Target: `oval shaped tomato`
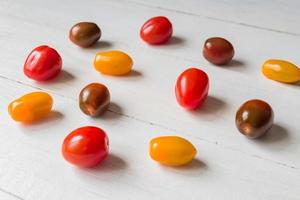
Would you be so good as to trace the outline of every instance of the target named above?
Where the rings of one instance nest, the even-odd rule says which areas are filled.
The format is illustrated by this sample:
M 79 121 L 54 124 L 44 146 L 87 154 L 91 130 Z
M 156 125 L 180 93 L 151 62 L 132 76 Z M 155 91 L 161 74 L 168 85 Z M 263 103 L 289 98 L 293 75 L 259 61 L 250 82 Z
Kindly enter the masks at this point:
M 158 16 L 150 19 L 144 23 L 140 30 L 140 37 L 146 42 L 150 44 L 161 44 L 166 42 L 171 38 L 173 31 L 172 25 L 171 23 L 166 17 L 162 16 Z
M 207 97 L 208 93 L 209 85 L 209 79 L 207 74 L 203 71 L 199 69 L 195 68 L 190 68 L 186 70 L 185 70 L 177 79 L 175 91 L 177 100 L 180 105 L 185 108 L 191 110 L 195 109 L 201 106 Z
M 26 76 L 37 81 L 45 81 L 51 79 L 55 77 L 60 73 L 62 66 L 62 61 L 61 57 L 56 50 L 48 46 L 44 45 L 43 45 L 34 49 L 28 56 L 24 64 L 24 72 Z
M 230 62 L 232 59 L 234 55 L 234 48 L 232 44 L 227 40 L 225 38 L 217 37 L 214 37 L 207 39 L 204 44 L 203 51 L 203 55 L 205 58 L 207 60 L 212 63 L 216 65 L 224 65 Z
M 108 156 L 109 148 L 109 141 L 107 136 L 105 132 L 101 129 L 96 127 L 90 126 L 86 126 L 77 129 L 71 132 L 64 140 L 62 147 L 62 153 L 64 158 L 69 162 L 79 167 L 92 167 L 98 164 L 104 160 Z
M 197 152 L 196 148 L 194 147 L 192 143 L 185 139 L 181 137 L 175 136 L 160 136 L 162 137 L 157 137 L 152 139 L 150 142 L 149 154 L 152 159 L 162 164 L 170 166 L 179 166 L 184 165 L 192 161 L 195 156 Z

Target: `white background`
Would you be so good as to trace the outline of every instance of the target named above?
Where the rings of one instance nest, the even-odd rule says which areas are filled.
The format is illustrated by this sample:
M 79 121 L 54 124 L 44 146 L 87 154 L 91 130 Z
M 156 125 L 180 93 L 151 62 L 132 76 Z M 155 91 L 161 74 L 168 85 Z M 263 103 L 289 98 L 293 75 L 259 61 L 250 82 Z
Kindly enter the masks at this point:
M 266 59 L 273 58 L 285 59 L 300 65 L 300 56 L 299 1 L 219 0 L 150 0 L 117 0 L 63 1 L 59 0 L 45 1 L 31 0 L 25 1 L 0 0 L 0 188 L 0 200 L 46 200 L 159 199 L 179 199 L 278 200 L 300 200 L 300 129 L 299 125 L 300 91 L 300 84 L 292 85 L 282 84 L 267 79 L 260 73 L 261 65 Z M 78 169 L 65 162 L 60 153 L 61 144 L 65 136 L 74 129 L 86 125 L 94 125 L 104 128 L 109 135 L 111 154 L 108 160 L 98 167 L 86 170 Z M 254 98 L 260 98 L 272 104 L 275 115 L 275 124 L 267 136 L 259 140 L 250 140 L 239 134 L 234 124 L 235 112 L 243 102 Z M 150 139 L 161 135 L 179 135 L 188 139 L 197 147 L 198 153 L 195 160 L 189 165 L 179 168 L 162 167 L 148 157 L 148 144 Z M 194 112 L 188 112 L 178 106 L 174 94 L 174 86 L 176 79 L 181 72 L 191 66 L 198 67 L 206 71 L 210 78 L 210 86 L 209 97 L 202 108 Z M 7 112 L 7 104 L 26 93 L 41 90 L 49 92 L 55 100 L 53 113 L 44 121 L 31 125 L 23 125 L 12 121 Z M 47 83 L 37 83 L 27 78 L 23 73 L 23 64 L 26 57 L 33 48 L 44 43 L 57 49 L 63 59 L 63 72 L 58 78 Z M 86 116 L 79 110 L 77 98 L 81 88 L 92 82 L 105 83 L 109 87 L 113 103 L 103 117 L 92 119 Z M 134 71 L 126 77 L 113 77 L 101 75 L 95 71 L 92 65 L 95 52 L 113 49 L 123 50 L 134 58 Z M 149 46 L 139 39 L 139 28 L 149 18 L 158 15 L 165 15 L 172 21 L 174 29 L 173 39 L 168 44 L 161 46 Z M 234 61 L 226 67 L 213 66 L 202 57 L 202 46 L 206 38 L 214 36 L 225 37 L 233 43 L 236 51 Z M 95 47 L 88 49 L 80 49 L 68 40 L 68 32 L 71 26 L 80 21 L 92 21 L 100 26 L 103 34 L 101 40 Z

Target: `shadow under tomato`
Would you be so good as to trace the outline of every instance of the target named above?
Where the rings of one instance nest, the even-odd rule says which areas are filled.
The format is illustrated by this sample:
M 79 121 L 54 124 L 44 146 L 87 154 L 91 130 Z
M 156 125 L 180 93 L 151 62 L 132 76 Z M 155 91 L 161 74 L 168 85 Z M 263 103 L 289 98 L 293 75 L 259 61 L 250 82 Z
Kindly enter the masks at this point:
M 287 85 L 291 87 L 300 88 L 300 81 L 293 83 L 280 83 L 283 84 Z
M 195 110 L 191 110 L 190 113 L 196 115 L 212 114 L 220 112 L 226 107 L 226 103 L 224 101 L 217 97 L 213 96 L 208 96 L 204 103 L 199 108 Z
M 46 116 L 46 117 L 37 121 L 28 123 L 21 123 L 22 127 L 26 127 L 39 126 L 46 125 L 56 122 L 57 120 L 61 120 L 64 116 L 61 112 L 53 110 Z
M 200 160 L 196 158 L 189 163 L 185 165 L 181 166 L 174 166 L 176 167 L 160 165 L 164 170 L 172 171 L 178 173 L 187 175 L 191 174 L 190 175 L 200 174 L 207 170 L 208 168 L 207 164 Z
M 120 78 L 123 79 L 130 79 L 134 78 L 135 79 L 143 76 L 143 74 L 139 71 L 135 70 L 137 69 L 132 69 L 129 73 L 122 75 L 115 76 L 109 75 L 104 75 L 108 77 L 120 79 Z
M 98 49 L 104 50 L 113 46 L 113 43 L 109 41 L 102 40 L 100 39 L 99 41 L 92 46 L 86 48 L 82 48 L 83 50 L 87 50 L 89 49 L 93 50 Z
M 116 155 L 111 153 L 103 162 L 94 167 L 90 168 L 82 168 L 74 167 L 75 172 L 81 179 L 91 183 L 94 182 L 98 182 L 99 180 L 103 180 L 107 181 L 107 180 L 111 181 L 120 179 L 123 174 L 125 173 L 124 171 L 127 167 L 127 163 L 120 157 Z
M 228 64 L 222 66 L 224 66 L 225 69 L 226 67 L 229 68 L 244 67 L 246 66 L 245 62 L 241 60 L 237 59 L 235 59 L 231 60 Z
M 226 104 L 224 101 L 216 97 L 212 96 L 208 96 L 206 100 L 202 106 L 201 111 L 198 112 L 207 113 L 214 113 L 219 112 L 225 108 Z
M 219 119 L 225 111 L 227 106 L 226 102 L 217 97 L 213 96 L 208 96 L 203 105 L 198 108 L 199 109 L 189 111 L 189 114 L 197 118 L 199 118 L 202 120 L 209 121 L 213 121 Z
M 98 117 L 95 118 L 100 118 L 106 120 L 116 119 L 121 117 L 122 115 L 122 109 L 118 104 L 114 102 L 110 102 L 109 107 L 105 112 L 106 113 L 102 113 L 104 114 Z
M 131 72 L 124 76 L 131 77 L 141 77 L 143 74 L 140 72 L 134 69 L 132 70 L 131 71 Z
M 244 70 L 246 66 L 246 63 L 244 61 L 237 59 L 232 59 L 230 62 L 224 65 L 216 65 L 212 64 L 213 66 L 218 67 L 221 69 L 227 70 L 240 71 Z
M 182 45 L 186 42 L 185 39 L 179 36 L 172 36 L 166 43 L 158 44 L 150 44 L 150 46 L 156 48 L 156 47 L 158 48 L 162 48 L 166 47 L 166 48 L 174 46 Z
M 167 41 L 166 45 L 180 45 L 185 43 L 186 42 L 184 38 L 177 36 L 172 36 L 168 42 Z
M 190 170 L 205 169 L 207 168 L 207 165 L 202 161 L 196 158 L 194 159 L 189 163 L 185 165 L 176 167 L 174 168 L 181 170 Z
M 109 154 L 109 155 L 103 162 L 96 166 L 89 169 L 89 171 L 94 172 L 104 173 L 113 171 L 117 171 L 125 169 L 127 166 L 126 162 L 121 158 L 118 156 L 114 154 Z
M 139 71 L 135 69 L 132 69 L 129 73 L 122 75 L 115 76 L 111 75 L 101 74 L 101 75 L 111 79 L 125 80 L 125 81 L 137 83 L 135 82 L 138 81 L 141 77 L 142 79 L 143 74 Z
M 264 148 L 281 149 L 286 147 L 289 146 L 290 142 L 290 138 L 288 130 L 286 129 L 282 126 L 278 124 L 273 124 L 273 125 L 269 131 L 263 136 L 262 137 L 255 140 L 253 142 L 263 147 Z
M 28 135 L 31 136 L 37 134 L 41 134 L 46 133 L 44 134 L 49 134 L 49 131 L 46 130 L 50 128 L 48 127 L 56 126 L 64 116 L 63 114 L 57 111 L 52 111 L 49 115 L 42 119 L 31 123 L 21 123 L 20 122 L 19 127 L 23 133 Z
M 92 123 L 98 124 L 101 125 L 104 121 L 112 126 L 117 125 L 118 121 L 118 119 L 122 117 L 123 116 L 122 112 L 122 108 L 117 104 L 114 102 L 110 102 L 109 108 L 103 113 L 101 115 L 93 117 L 89 116 L 86 116 L 88 120 Z
M 39 85 L 58 84 L 70 82 L 75 80 L 75 76 L 69 72 L 64 69 L 62 69 L 62 70 L 57 77 L 54 78 L 50 80 L 38 82 L 35 83 Z

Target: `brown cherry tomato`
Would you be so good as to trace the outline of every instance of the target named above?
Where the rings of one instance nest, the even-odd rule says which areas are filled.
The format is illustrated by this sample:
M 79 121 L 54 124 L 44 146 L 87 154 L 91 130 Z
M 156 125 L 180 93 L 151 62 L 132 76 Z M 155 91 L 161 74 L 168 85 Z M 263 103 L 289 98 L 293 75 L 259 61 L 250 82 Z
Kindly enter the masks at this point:
M 254 99 L 255 100 L 250 100 L 244 103 L 238 110 L 236 114 L 236 125 L 239 131 L 246 136 L 250 138 L 257 138 L 262 136 L 271 128 L 273 124 L 274 116 L 273 111 L 270 105 L 262 100 Z
M 232 59 L 234 55 L 234 49 L 232 44 L 227 40 L 223 38 L 217 37 L 212 37 L 214 38 L 210 38 L 205 41 L 203 49 L 203 55 L 205 58 L 207 60 L 212 63 L 216 65 L 224 65 L 230 62 Z
M 79 46 L 84 48 L 89 47 L 93 45 L 100 39 L 101 35 L 101 31 L 97 24 L 90 22 L 81 22 L 74 25 L 69 32 L 69 39 L 75 44 Z
M 110 101 L 110 95 L 109 91 L 105 85 L 98 83 L 91 83 L 82 89 L 79 96 L 79 104 L 81 111 L 87 115 L 94 117 L 99 115 L 103 113 L 108 108 Z

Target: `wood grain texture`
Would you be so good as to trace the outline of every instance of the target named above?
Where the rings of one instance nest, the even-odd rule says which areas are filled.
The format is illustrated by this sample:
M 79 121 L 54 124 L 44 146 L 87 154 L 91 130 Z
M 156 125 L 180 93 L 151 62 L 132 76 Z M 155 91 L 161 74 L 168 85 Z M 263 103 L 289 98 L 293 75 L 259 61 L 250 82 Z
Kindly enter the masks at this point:
M 0 199 L 7 200 L 19 200 L 23 198 L 17 196 L 12 193 L 5 191 L 1 190 L 0 193 Z
M 291 6 L 282 11 L 271 24 L 267 22 L 275 11 L 262 12 L 269 4 L 255 1 L 238 4 L 234 1 L 223 2 L 217 1 L 189 1 L 184 5 L 167 1 L 144 1 L 94 0 L 83 3 L 79 1 L 16 1 L 0 0 L 0 64 L 0 106 L 0 134 L 2 139 L 0 145 L 0 199 L 18 198 L 27 200 L 60 199 L 167 199 L 265 199 L 299 199 L 300 177 L 300 137 L 298 133 L 300 85 L 285 85 L 265 79 L 260 72 L 261 65 L 267 58 L 281 58 L 300 64 L 299 51 L 300 38 L 297 31 L 292 29 L 293 19 L 300 17 L 300 13 L 288 11 L 296 9 L 297 1 L 291 1 Z M 62 159 L 60 152 L 60 146 L 64 137 L 72 130 L 83 125 L 96 125 L 104 128 L 110 136 L 112 156 L 103 165 L 91 170 L 80 170 L 71 166 Z M 237 108 L 245 101 L 254 98 L 263 98 L 272 105 L 275 113 L 275 124 L 268 136 L 258 141 L 248 140 L 238 133 L 234 124 L 234 118 Z M 159 166 L 148 158 L 148 143 L 151 138 L 160 135 L 180 135 L 190 140 L 198 149 L 197 159 L 192 164 L 182 168 L 168 168 Z M 174 84 L 178 75 L 189 66 L 195 66 L 203 69 L 209 74 L 211 86 L 208 99 L 201 110 L 194 112 L 187 112 L 178 106 L 174 94 Z M 55 110 L 47 120 L 31 126 L 23 126 L 12 121 L 7 114 L 6 107 L 9 102 L 27 92 L 36 90 L 48 91 L 55 98 Z M 23 75 L 22 66 L 26 56 L 34 47 L 41 44 L 48 44 L 57 49 L 63 58 L 63 73 L 56 79 L 47 84 L 33 82 Z M 78 107 L 77 99 L 80 89 L 92 82 L 101 82 L 109 87 L 112 97 L 112 104 L 103 118 L 91 119 L 83 115 Z M 135 61 L 134 70 L 128 77 L 113 77 L 100 75 L 92 67 L 93 58 L 96 52 L 110 49 L 119 49 L 129 53 Z M 167 15 L 174 24 L 174 36 L 169 44 L 162 46 L 149 46 L 141 41 L 138 34 L 140 27 L 146 19 L 156 15 Z M 222 36 L 231 40 L 236 49 L 235 60 L 227 67 L 217 67 L 208 63 L 202 58 L 201 51 L 204 40 L 212 36 Z M 92 49 L 79 49 L 67 39 L 69 28 L 77 22 L 86 20 L 98 23 L 103 33 L 101 41 Z M 251 10 L 257 8 L 258 16 L 265 16 L 264 20 L 254 20 L 256 16 L 250 15 L 250 11 L 238 13 L 228 11 L 246 8 Z M 227 22 L 235 15 L 240 20 L 235 23 Z M 276 1 L 273 5 L 274 10 L 280 9 L 280 2 Z M 227 12 L 218 12 L 221 8 Z
M 167 0 L 163 1 L 159 0 L 146 1 L 142 0 L 126 0 L 129 2 L 134 2 L 141 6 L 150 7 L 163 10 L 167 10 L 188 15 L 192 15 L 203 18 L 219 21 L 223 21 L 227 23 L 236 24 L 257 29 L 261 29 L 293 35 L 300 36 L 300 30 L 295 28 L 295 24 L 299 21 L 299 12 L 300 2 L 293 0 L 284 1 L 284 0 L 263 1 L 249 0 L 244 1 L 234 0 L 215 0 L 213 1 L 209 0 L 187 1 L 183 2 L 179 0 Z

